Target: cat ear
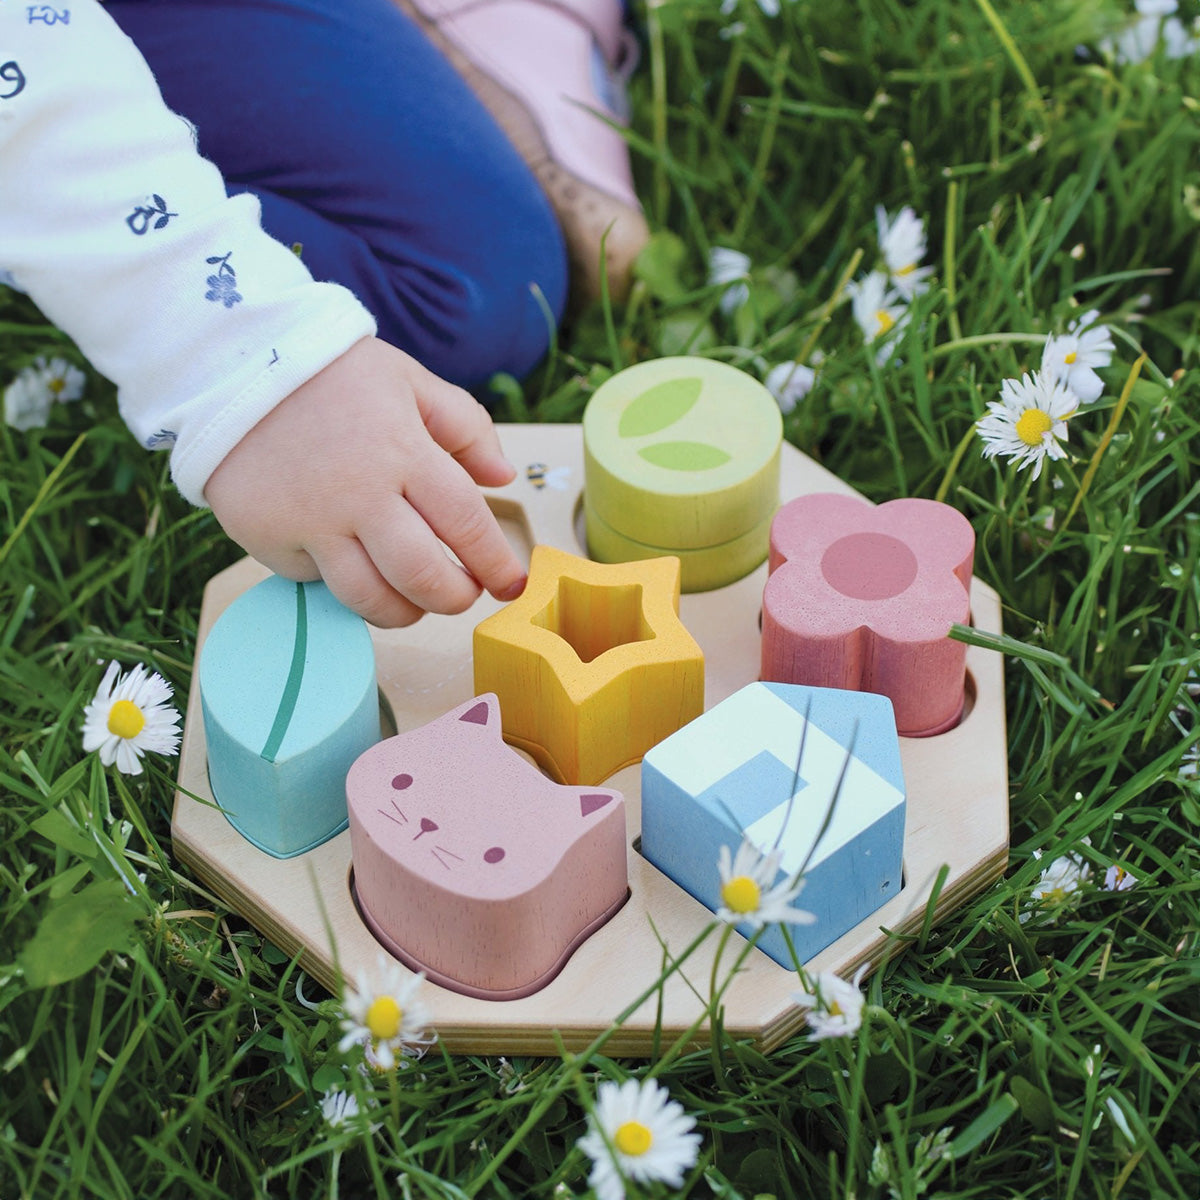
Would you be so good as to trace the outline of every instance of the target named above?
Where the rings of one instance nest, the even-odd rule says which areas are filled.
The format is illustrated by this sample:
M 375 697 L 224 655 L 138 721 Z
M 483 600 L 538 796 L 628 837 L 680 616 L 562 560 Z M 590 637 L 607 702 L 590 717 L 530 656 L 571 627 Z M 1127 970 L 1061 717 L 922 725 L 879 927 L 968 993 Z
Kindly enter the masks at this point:
M 578 798 L 581 818 L 586 819 L 596 812 L 607 807 L 619 798 L 619 794 L 612 792 L 580 792 Z
M 498 698 L 494 693 L 487 693 L 467 701 L 446 715 L 447 719 L 492 729 L 498 732 L 500 728 L 500 714 Z

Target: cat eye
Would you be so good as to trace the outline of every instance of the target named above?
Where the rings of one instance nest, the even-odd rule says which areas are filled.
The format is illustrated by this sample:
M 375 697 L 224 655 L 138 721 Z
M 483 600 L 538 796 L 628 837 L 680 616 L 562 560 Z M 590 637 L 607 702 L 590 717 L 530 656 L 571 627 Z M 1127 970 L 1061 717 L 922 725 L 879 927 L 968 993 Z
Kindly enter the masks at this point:
M 505 853 L 504 849 L 498 846 L 494 846 L 485 851 L 483 855 L 484 861 L 490 864 L 498 863 L 505 857 Z
M 413 782 L 413 778 L 410 774 L 402 773 L 394 777 L 392 781 L 392 787 L 397 790 L 403 790 L 408 788 Z

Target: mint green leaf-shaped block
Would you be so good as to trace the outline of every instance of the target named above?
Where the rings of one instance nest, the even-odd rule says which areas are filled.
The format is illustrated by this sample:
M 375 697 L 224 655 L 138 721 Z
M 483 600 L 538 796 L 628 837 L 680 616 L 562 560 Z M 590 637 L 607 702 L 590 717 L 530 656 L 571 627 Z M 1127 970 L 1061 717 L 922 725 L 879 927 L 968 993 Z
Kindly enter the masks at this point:
M 313 848 L 347 827 L 345 775 L 354 760 L 381 737 L 373 646 L 364 620 L 342 605 L 322 582 L 297 583 L 273 576 L 240 595 L 218 619 L 203 646 L 199 669 L 209 779 L 213 795 L 231 823 L 248 841 L 275 857 L 287 858 Z

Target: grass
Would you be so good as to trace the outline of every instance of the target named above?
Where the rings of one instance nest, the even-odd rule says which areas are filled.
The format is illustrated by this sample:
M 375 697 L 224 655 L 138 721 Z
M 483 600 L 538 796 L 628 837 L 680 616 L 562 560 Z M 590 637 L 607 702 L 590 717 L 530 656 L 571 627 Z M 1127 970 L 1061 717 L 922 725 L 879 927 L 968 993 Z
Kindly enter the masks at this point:
M 1004 603 L 1012 848 L 1007 877 L 896 955 L 869 982 L 867 1018 L 857 1037 L 814 1043 L 800 1037 L 769 1055 L 721 1037 L 711 1050 L 637 1064 L 604 1057 L 504 1061 L 431 1052 L 415 1071 L 366 1079 L 336 1054 L 338 1007 L 277 950 L 175 866 L 170 851 L 171 759 L 130 780 L 81 755 L 78 727 L 105 660 L 145 661 L 187 693 L 203 582 L 238 555 L 207 513 L 190 510 L 168 485 L 165 457 L 144 454 L 119 422 L 111 387 L 91 372 L 83 402 L 56 408 L 45 430 L 0 430 L 0 721 L 0 1197 L 541 1196 L 585 1193 L 588 1163 L 575 1148 L 597 1079 L 653 1075 L 698 1119 L 703 1152 L 680 1194 L 702 1197 L 1194 1197 L 1200 1189 L 1200 790 L 1194 768 L 1199 702 L 1184 686 L 1199 667 L 1200 449 L 1200 60 L 1154 58 L 1120 67 L 1091 52 L 1129 14 L 1123 3 L 862 0 L 857 6 L 791 0 L 773 17 L 748 0 L 724 16 L 712 0 L 669 0 L 641 13 L 647 62 L 635 81 L 633 154 L 655 236 L 626 307 L 581 315 L 534 378 L 506 385 L 500 418 L 574 421 L 599 381 L 629 362 L 684 350 L 726 360 L 761 378 L 773 363 L 824 356 L 813 392 L 785 419 L 788 439 L 874 500 L 938 495 L 967 513 L 978 533 L 977 571 Z M 1070 456 L 1037 479 L 982 457 L 972 427 L 1004 379 L 1038 367 L 1042 338 L 1087 307 L 1100 309 L 1118 344 L 1101 399 L 1070 422 Z M 935 280 L 882 366 L 840 302 L 847 280 L 874 263 L 874 205 L 911 205 L 926 221 Z M 37 355 L 81 356 L 23 297 L 0 288 L 0 385 Z M 730 315 L 704 276 L 712 246 L 739 248 L 751 258 L 748 300 Z M 1089 863 L 1090 883 L 1060 904 L 1031 902 L 1042 868 L 1063 853 Z M 373 1104 L 369 1121 L 328 1126 L 318 1100 L 335 1080 Z M 1113 861 L 1137 876 L 1128 892 L 1098 886 Z

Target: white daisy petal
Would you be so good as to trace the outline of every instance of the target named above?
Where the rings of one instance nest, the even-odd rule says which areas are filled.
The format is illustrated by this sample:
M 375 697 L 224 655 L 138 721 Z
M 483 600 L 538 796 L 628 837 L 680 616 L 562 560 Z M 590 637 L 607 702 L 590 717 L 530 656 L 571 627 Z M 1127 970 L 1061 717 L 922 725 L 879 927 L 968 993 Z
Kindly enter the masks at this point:
M 816 379 L 816 373 L 812 368 L 794 361 L 786 361 L 773 366 L 764 378 L 764 384 L 776 400 L 781 411 L 785 414 L 791 413 L 796 407 L 810 392 Z
M 361 968 L 356 971 L 354 985 L 343 992 L 342 1003 L 345 1014 L 341 1022 L 344 1033 L 339 1043 L 339 1051 L 345 1053 L 356 1045 L 363 1045 L 369 1064 L 387 1072 L 406 1056 L 419 1057 L 435 1038 L 425 1030 L 431 1021 L 430 1011 L 417 994 L 424 977 L 423 973 L 411 974 L 396 961 L 379 954 L 373 976 Z
M 1079 408 L 1079 398 L 1047 372 L 1035 372 L 1018 380 L 1008 378 L 1002 382 L 1000 401 L 988 402 L 988 414 L 977 422 L 976 429 L 984 444 L 983 455 L 988 458 L 1003 455 L 1015 461 L 1019 470 L 1033 464 L 1032 478 L 1037 480 L 1046 458 L 1062 459 L 1067 453 L 1060 443 L 1067 438 L 1067 419 Z
M 137 775 L 142 773 L 141 757 L 148 751 L 169 756 L 177 753 L 180 735 L 178 727 L 181 715 L 168 703 L 173 693 L 170 685 L 158 674 L 148 672 L 144 665 L 138 664 L 123 678 L 119 672 L 119 664 L 114 661 L 109 664 L 93 700 L 85 707 L 82 731 L 82 745 L 85 753 L 98 752 L 102 766 L 115 765 L 124 774 Z
M 891 217 L 882 206 L 877 206 L 875 211 L 880 253 L 887 268 L 888 282 L 906 302 L 928 289 L 927 279 L 933 272 L 933 268 L 920 265 L 926 253 L 926 238 L 923 220 L 907 205 Z
M 889 285 L 889 277 L 882 272 L 874 271 L 847 286 L 846 292 L 851 301 L 853 316 L 867 342 L 872 342 L 896 329 L 902 329 L 908 322 L 910 314 L 899 293 Z
M 806 1020 L 811 1030 L 808 1040 L 815 1041 L 835 1037 L 848 1037 L 856 1033 L 861 1026 L 865 997 L 860 988 L 861 980 L 867 969 L 867 964 L 862 964 L 851 981 L 846 981 L 833 972 L 820 972 L 814 983 L 812 992 L 804 991 L 793 993 L 791 998 L 799 1005 L 807 1009 Z
M 694 1130 L 695 1123 L 678 1102 L 671 1100 L 667 1089 L 653 1080 L 641 1082 L 630 1078 L 619 1084 L 606 1080 L 599 1085 L 596 1101 L 588 1122 L 588 1132 L 579 1139 L 578 1146 L 593 1162 L 588 1182 L 601 1200 L 623 1200 L 627 1178 L 640 1183 L 661 1182 L 677 1188 L 683 1183 L 685 1172 L 697 1162 L 701 1137 Z
M 1093 403 L 1103 391 L 1103 382 L 1096 373 L 1096 368 L 1108 367 L 1116 348 L 1107 326 L 1095 324 L 1100 312 L 1092 310 L 1070 324 L 1066 333 L 1048 338 L 1043 352 L 1042 371 L 1063 384 L 1085 403 Z
M 744 839 L 735 855 L 731 855 L 728 846 L 720 847 L 717 865 L 721 883 L 720 890 L 722 904 L 716 911 L 717 918 L 725 923 L 757 930 L 769 924 L 812 924 L 816 919 L 812 913 L 790 907 L 803 888 L 803 879 L 792 881 L 786 875 L 780 878 L 781 853 L 777 850 L 763 852 L 751 842 Z

